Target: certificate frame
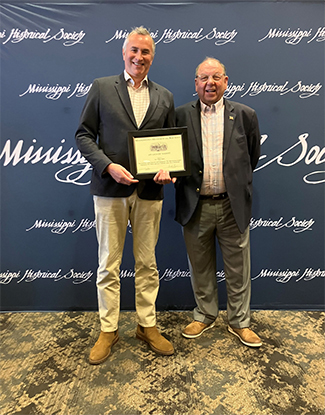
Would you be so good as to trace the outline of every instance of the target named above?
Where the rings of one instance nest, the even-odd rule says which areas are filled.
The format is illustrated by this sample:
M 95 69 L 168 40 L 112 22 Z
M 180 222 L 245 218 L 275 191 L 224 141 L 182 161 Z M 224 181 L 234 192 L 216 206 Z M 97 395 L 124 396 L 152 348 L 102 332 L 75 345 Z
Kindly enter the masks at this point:
M 188 140 L 187 131 L 187 127 L 174 127 L 170 128 L 141 130 L 132 131 L 128 132 L 128 145 L 130 166 L 130 170 L 135 179 L 152 179 L 160 169 L 166 170 L 170 172 L 170 176 L 174 177 L 190 175 L 190 164 Z

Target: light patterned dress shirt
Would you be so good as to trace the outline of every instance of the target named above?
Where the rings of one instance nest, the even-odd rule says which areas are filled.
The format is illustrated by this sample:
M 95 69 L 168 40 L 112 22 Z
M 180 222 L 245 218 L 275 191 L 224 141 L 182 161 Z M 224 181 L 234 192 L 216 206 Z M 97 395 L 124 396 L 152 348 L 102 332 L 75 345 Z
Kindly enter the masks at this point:
M 134 86 L 134 82 L 130 75 L 124 70 L 124 77 L 127 82 L 127 86 L 131 102 L 132 107 L 137 124 L 138 128 L 139 128 L 145 116 L 149 106 L 150 100 L 147 76 L 143 79 L 139 88 L 137 90 Z
M 224 125 L 224 108 L 223 97 L 218 102 L 209 107 L 201 101 L 201 123 L 202 135 L 203 157 L 204 162 L 203 181 L 201 189 L 201 195 L 214 195 L 226 192 L 225 184 L 223 174 L 223 147 Z

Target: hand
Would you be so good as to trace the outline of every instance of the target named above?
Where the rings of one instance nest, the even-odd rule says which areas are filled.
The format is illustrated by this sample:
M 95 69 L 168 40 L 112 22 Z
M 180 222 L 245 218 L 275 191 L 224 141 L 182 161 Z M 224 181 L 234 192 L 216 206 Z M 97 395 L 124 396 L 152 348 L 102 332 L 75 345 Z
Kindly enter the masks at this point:
M 162 169 L 154 176 L 153 180 L 158 184 L 165 185 L 165 184 L 169 184 L 170 182 L 175 183 L 176 181 L 176 177 L 172 178 L 170 176 L 169 171 L 163 170 Z
M 138 183 L 138 180 L 133 177 L 131 173 L 122 166 L 118 164 L 112 163 L 107 167 L 106 171 L 113 177 L 113 178 L 117 183 L 126 185 L 130 186 L 131 184 Z

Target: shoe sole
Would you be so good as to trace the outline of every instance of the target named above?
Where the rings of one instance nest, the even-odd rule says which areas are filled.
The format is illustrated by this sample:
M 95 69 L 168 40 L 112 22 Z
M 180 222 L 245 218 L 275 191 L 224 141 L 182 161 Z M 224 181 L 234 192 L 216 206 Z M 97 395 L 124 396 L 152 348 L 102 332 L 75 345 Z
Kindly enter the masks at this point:
M 183 337 L 191 339 L 200 337 L 204 332 L 214 327 L 215 327 L 215 322 L 212 323 L 201 331 L 200 333 L 196 334 L 187 334 L 183 332 L 182 333 Z
M 169 356 L 170 355 L 174 354 L 174 350 L 168 351 L 164 351 L 156 348 L 149 342 L 147 338 L 140 335 L 141 334 L 136 333 L 136 338 L 145 342 L 149 345 L 152 350 L 158 354 L 163 355 Z
M 111 348 L 109 352 L 106 356 L 99 360 L 91 360 L 89 357 L 89 363 L 92 365 L 98 365 L 102 363 L 110 356 L 113 345 L 115 345 L 119 339 L 118 335 L 114 340 L 111 346 Z
M 243 340 L 239 334 L 234 331 L 231 327 L 232 326 L 228 326 L 228 331 L 232 334 L 236 336 L 243 344 L 249 347 L 257 348 L 262 346 L 262 342 L 258 343 L 250 343 Z

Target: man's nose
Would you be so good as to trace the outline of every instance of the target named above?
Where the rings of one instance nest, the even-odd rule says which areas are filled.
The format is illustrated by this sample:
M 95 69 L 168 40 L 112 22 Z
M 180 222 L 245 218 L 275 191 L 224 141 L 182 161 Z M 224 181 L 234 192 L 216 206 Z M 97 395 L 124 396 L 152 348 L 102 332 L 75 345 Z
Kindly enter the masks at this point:
M 142 52 L 141 51 L 137 51 L 136 56 L 137 59 L 140 60 L 142 59 Z

